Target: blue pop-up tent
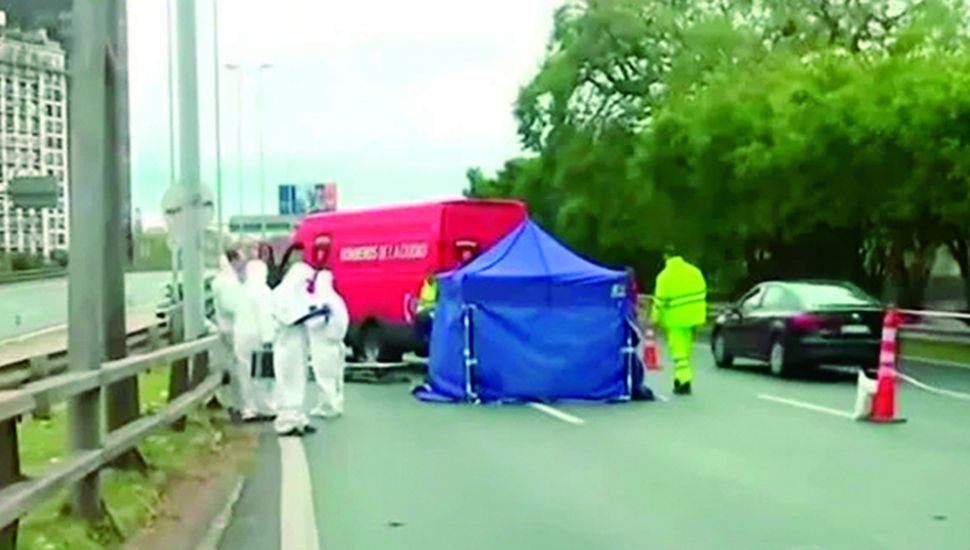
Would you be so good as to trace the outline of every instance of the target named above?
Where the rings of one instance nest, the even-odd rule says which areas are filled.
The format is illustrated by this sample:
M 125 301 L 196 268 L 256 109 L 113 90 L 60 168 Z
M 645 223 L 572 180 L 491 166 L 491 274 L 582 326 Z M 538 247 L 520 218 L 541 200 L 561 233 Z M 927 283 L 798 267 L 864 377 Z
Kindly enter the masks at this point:
M 642 377 L 634 349 L 636 335 L 630 322 L 633 312 L 625 273 L 601 267 L 578 256 L 529 220 L 525 222 L 494 246 L 466 266 L 439 277 L 439 295 L 432 332 L 427 383 L 414 391 L 418 398 L 430 401 L 468 401 L 501 402 L 574 400 L 581 401 L 619 401 L 629 399 L 641 385 Z

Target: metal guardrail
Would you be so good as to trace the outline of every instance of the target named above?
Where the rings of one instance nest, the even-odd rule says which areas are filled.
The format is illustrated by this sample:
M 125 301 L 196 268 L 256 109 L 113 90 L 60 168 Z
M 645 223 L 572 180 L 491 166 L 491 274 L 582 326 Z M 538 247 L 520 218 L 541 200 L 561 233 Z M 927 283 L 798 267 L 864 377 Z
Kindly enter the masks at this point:
M 965 313 L 930 310 L 898 310 L 910 319 L 900 327 L 901 337 L 906 339 L 966 346 L 970 347 L 970 314 Z M 708 323 L 714 320 L 723 310 L 729 306 L 730 302 L 710 302 L 708 306 Z M 640 294 L 638 298 L 639 311 L 641 315 L 649 313 L 650 295 Z M 966 328 L 948 328 L 932 324 L 940 321 L 959 321 L 966 324 Z M 647 321 L 641 317 L 641 322 Z
M 903 338 L 949 344 L 970 346 L 970 325 L 965 324 L 970 322 L 970 314 L 965 313 L 927 310 L 899 310 L 904 316 L 904 322 L 900 329 Z M 944 327 L 932 324 L 942 322 L 958 322 L 957 327 Z
M 68 369 L 67 351 L 62 349 L 50 353 L 36 356 L 6 364 L 0 365 L 0 390 L 14 389 L 25 383 L 39 380 L 48 376 L 62 374 Z M 157 350 L 171 336 L 169 324 L 165 319 L 159 322 L 129 333 L 127 337 L 127 347 L 129 354 Z
M 8 284 L 53 278 L 62 277 L 66 276 L 66 269 L 62 268 L 46 268 L 33 270 L 15 271 L 0 273 L 0 285 L 4 284 Z
M 84 480 L 135 446 L 158 429 L 171 424 L 186 415 L 189 410 L 210 396 L 221 384 L 222 376 L 219 371 L 207 371 L 208 357 L 218 341 L 218 336 L 208 336 L 194 341 L 170 346 L 117 360 L 104 362 L 99 369 L 64 372 L 24 383 L 15 389 L 0 391 L 0 548 L 15 547 L 17 520 L 35 506 L 62 490 Z M 86 448 L 69 454 L 64 461 L 36 479 L 25 478 L 20 469 L 17 423 L 21 416 L 73 398 L 82 398 L 122 380 L 129 379 L 163 363 L 171 363 L 192 359 L 194 368 L 206 375 L 196 385 L 154 414 L 142 417 L 106 434 L 96 448 Z M 105 412 L 99 408 L 79 407 L 74 412 L 83 417 L 69 419 L 75 424 L 100 426 Z M 146 337 L 135 332 L 128 341 Z

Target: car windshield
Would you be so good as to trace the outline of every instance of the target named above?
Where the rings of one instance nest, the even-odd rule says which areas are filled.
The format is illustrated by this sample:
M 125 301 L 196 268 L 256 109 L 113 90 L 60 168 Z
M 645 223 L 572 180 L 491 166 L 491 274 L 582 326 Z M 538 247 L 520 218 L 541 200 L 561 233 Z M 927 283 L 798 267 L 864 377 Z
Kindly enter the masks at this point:
M 861 306 L 878 306 L 878 301 L 860 289 L 851 285 L 843 284 L 795 283 L 790 283 L 789 287 L 808 308 L 856 307 Z

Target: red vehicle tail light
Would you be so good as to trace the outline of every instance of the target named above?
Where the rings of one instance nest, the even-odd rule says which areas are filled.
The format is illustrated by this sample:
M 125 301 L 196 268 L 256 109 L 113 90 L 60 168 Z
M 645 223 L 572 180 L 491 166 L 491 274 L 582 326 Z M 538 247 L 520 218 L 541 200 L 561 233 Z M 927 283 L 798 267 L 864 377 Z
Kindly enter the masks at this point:
M 823 319 L 815 315 L 809 314 L 799 314 L 791 318 L 790 323 L 792 328 L 803 331 L 819 331 L 824 327 L 824 323 Z

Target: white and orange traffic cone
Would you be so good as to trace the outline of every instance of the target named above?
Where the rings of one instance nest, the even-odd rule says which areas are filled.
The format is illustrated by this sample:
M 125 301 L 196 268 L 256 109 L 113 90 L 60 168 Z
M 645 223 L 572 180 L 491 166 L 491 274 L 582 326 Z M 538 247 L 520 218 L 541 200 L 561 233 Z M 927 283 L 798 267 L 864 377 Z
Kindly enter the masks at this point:
M 896 385 L 898 378 L 896 367 L 898 358 L 897 351 L 897 343 L 898 329 L 902 319 L 900 314 L 894 310 L 888 310 L 884 317 L 879 364 L 874 390 L 870 387 L 873 382 L 864 376 L 860 378 L 860 388 L 857 397 L 857 407 L 860 399 L 859 394 L 864 393 L 871 393 L 871 408 L 867 416 L 863 417 L 864 420 L 879 423 L 898 423 L 906 420 L 897 416 L 896 395 Z M 863 384 L 863 377 L 868 383 Z
M 661 370 L 657 345 L 654 331 L 650 326 L 644 331 L 643 356 L 643 360 L 646 370 L 651 371 L 656 371 Z

